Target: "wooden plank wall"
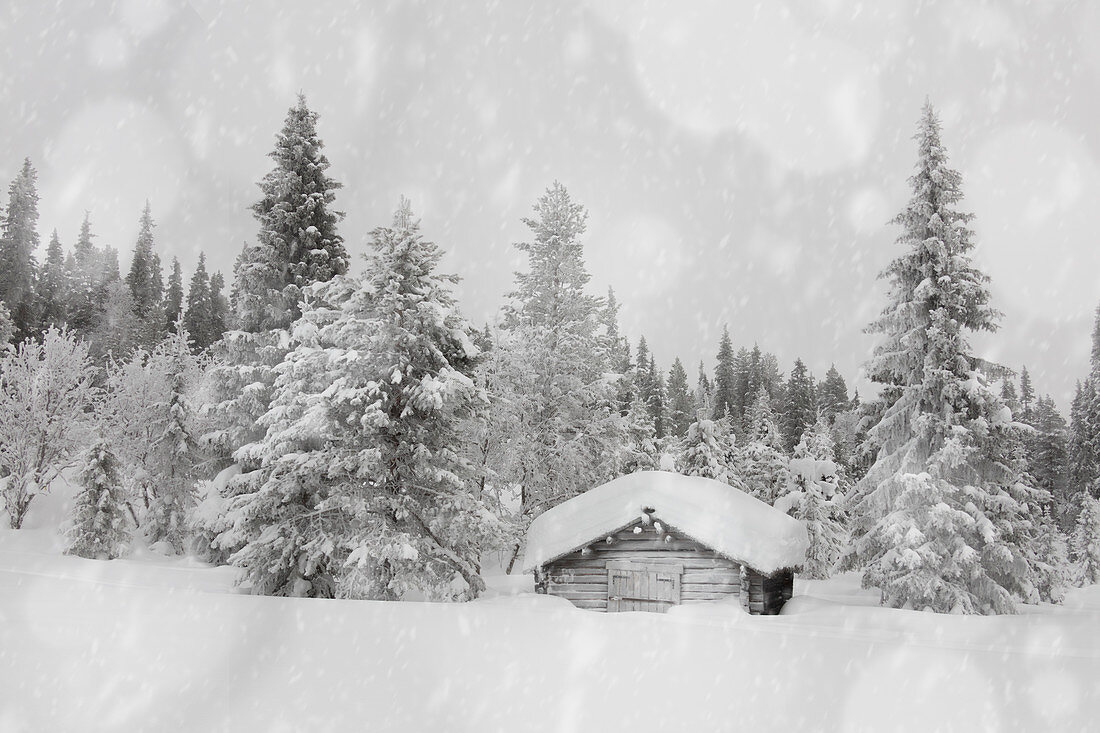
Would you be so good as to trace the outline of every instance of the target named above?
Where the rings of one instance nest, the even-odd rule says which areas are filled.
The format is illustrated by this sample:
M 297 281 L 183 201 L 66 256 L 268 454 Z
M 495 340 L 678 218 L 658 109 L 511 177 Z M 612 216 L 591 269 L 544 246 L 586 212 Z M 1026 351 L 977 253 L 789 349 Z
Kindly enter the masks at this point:
M 641 563 L 675 563 L 684 567 L 681 585 L 681 603 L 690 603 L 740 595 L 740 564 L 721 556 L 697 542 L 678 534 L 675 528 L 664 527 L 668 535 L 659 534 L 653 525 L 639 524 L 643 531 L 636 533 L 633 526 L 613 534 L 611 543 L 604 541 L 594 542 L 589 552 L 578 551 L 554 561 L 545 568 L 545 591 L 550 594 L 565 597 L 578 607 L 602 611 L 607 609 L 607 574 L 606 563 L 610 560 L 621 560 Z
M 793 592 L 793 573 L 789 571 L 782 571 L 772 576 L 764 576 L 754 570 L 748 569 L 746 578 L 748 590 L 748 606 L 750 613 L 761 615 L 777 615 L 785 602 L 790 599 Z

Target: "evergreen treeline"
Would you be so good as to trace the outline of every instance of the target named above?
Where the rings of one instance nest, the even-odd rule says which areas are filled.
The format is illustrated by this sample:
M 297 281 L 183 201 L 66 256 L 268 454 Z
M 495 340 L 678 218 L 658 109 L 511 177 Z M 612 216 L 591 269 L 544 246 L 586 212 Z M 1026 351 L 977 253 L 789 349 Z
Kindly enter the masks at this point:
M 862 402 L 834 365 L 818 378 L 800 357 L 784 367 L 758 344 L 736 344 L 725 329 L 714 346 L 714 369 L 700 362 L 693 383 L 683 362 L 642 337 L 630 341 L 619 327 L 617 298 L 592 295 L 583 253 L 588 211 L 557 181 L 535 201 L 525 240 L 514 245 L 527 258 L 497 322 L 476 330 L 463 319 L 451 291 L 456 277 L 437 271 L 443 249 L 425 238 L 408 201 L 400 202 L 391 222 L 372 231 L 363 275 L 350 274 L 333 180 L 314 113 L 300 96 L 280 129 L 253 213 L 259 234 L 237 257 L 230 290 L 201 254 L 189 278 L 175 258 L 166 269 L 158 254 L 152 210 L 146 203 L 129 267 L 123 273 L 115 248 L 96 245 L 89 215 L 68 254 L 54 231 L 39 263 L 36 180 L 29 160 L 11 184 L 0 237 L 0 334 L 13 344 L 0 360 L 0 466 L 9 521 L 18 528 L 32 500 L 67 466 L 79 462 L 81 490 L 69 534 L 72 553 L 114 558 L 137 532 L 166 552 L 193 551 L 214 562 L 235 564 L 250 592 L 315 597 L 465 599 L 482 591 L 481 562 L 497 550 L 511 570 L 530 521 L 548 508 L 623 473 L 661 468 L 723 481 L 803 520 L 812 545 L 803 573 L 816 579 L 851 568 L 891 606 L 972 613 L 1011 613 L 1017 602 L 1058 601 L 1067 582 L 1098 582 L 1100 553 L 1100 309 L 1093 338 L 1092 371 L 1078 387 L 1068 423 L 1048 395 L 1038 395 L 1026 367 L 1016 375 L 971 353 L 968 334 L 998 327 L 986 276 L 972 264 L 973 233 L 962 204 L 960 175 L 949 167 L 938 119 L 929 105 L 921 116 L 911 199 L 894 221 L 902 231 L 886 273 L 890 304 L 868 329 L 879 341 L 867 368 L 880 393 Z
M 147 201 L 139 217 L 139 231 L 128 270 L 123 276 L 116 248 L 95 245 L 90 212 L 83 219 L 76 242 L 67 254 L 55 229 L 50 236 L 42 263 L 35 256 L 39 244 L 37 176 L 29 158 L 10 187 L 0 233 L 0 297 L 13 326 L 7 341 L 15 345 L 30 337 L 39 340 L 51 328 L 66 329 L 88 341 L 95 362 L 103 367 L 109 359 L 125 359 L 137 349 L 151 350 L 174 330 L 177 319 L 185 319 L 197 354 L 221 338 L 228 326 L 228 302 L 221 273 L 207 274 L 202 253 L 185 298 L 182 269 L 177 259 L 172 260 L 166 286 L 163 266 L 156 247 L 152 209 Z

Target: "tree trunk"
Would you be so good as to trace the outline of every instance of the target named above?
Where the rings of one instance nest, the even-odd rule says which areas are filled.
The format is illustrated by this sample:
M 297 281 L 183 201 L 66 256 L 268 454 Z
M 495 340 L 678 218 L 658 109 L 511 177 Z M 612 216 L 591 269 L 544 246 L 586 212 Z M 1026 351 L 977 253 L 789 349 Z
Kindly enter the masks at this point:
M 506 575 L 511 575 L 514 565 L 518 557 L 520 550 L 521 546 L 518 541 L 514 546 L 512 554 L 506 570 Z

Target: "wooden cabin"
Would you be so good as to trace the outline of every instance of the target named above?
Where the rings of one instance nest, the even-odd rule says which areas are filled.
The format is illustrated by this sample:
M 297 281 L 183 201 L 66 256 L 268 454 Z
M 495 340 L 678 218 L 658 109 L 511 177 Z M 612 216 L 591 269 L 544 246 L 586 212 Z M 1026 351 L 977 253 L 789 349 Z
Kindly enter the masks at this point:
M 528 531 L 523 568 L 534 573 L 537 592 L 564 597 L 580 608 L 609 612 L 626 611 L 664 612 L 675 605 L 735 598 L 751 614 L 777 614 L 793 592 L 793 571 L 804 562 L 808 541 L 802 523 L 735 488 L 719 481 L 651 470 L 623 476 L 554 507 L 535 519 Z

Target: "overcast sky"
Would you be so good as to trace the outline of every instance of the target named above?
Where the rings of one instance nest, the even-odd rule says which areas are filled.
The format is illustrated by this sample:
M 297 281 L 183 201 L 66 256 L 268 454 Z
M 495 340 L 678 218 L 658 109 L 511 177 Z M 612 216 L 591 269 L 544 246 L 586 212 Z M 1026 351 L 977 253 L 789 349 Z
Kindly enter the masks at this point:
M 613 286 L 623 304 L 622 322 L 633 342 L 644 332 L 663 370 L 679 355 L 693 378 L 701 357 L 712 367 L 721 325 L 727 323 L 736 346 L 758 344 L 778 354 L 784 371 L 801 355 L 819 378 L 833 361 L 851 381 L 875 342 L 861 330 L 884 305 L 885 285 L 875 276 L 898 251 L 889 219 L 903 207 L 916 154 L 912 134 L 926 95 L 941 110 L 952 165 L 960 170 L 979 241 L 976 263 L 993 278 L 994 302 L 1005 314 L 999 334 L 976 340 L 981 353 L 1015 368 L 1027 363 L 1038 386 L 1066 406 L 1075 380 L 1086 374 L 1093 312 L 1100 298 L 1100 94 L 1100 4 L 1080 2 L 825 2 L 787 3 L 490 2 L 354 3 L 344 2 L 57 2 L 8 0 L 0 11 L 0 173 L 7 182 L 28 155 L 39 171 L 43 244 L 54 227 L 70 248 L 85 209 L 101 242 L 119 247 L 126 267 L 144 199 L 151 201 L 162 259 L 177 256 L 190 271 L 200 249 L 228 276 L 240 244 L 256 235 L 249 209 L 278 129 L 300 89 L 317 112 L 333 175 L 345 184 L 337 199 L 349 250 L 362 253 L 367 231 L 388 221 L 401 193 L 410 196 L 427 235 L 449 252 L 445 267 L 461 275 L 460 302 L 474 323 L 492 320 L 523 261 L 511 245 L 527 235 L 520 220 L 548 184 L 558 178 L 590 212 L 586 249 L 594 293 Z

